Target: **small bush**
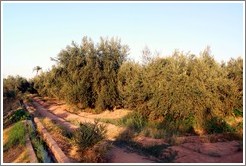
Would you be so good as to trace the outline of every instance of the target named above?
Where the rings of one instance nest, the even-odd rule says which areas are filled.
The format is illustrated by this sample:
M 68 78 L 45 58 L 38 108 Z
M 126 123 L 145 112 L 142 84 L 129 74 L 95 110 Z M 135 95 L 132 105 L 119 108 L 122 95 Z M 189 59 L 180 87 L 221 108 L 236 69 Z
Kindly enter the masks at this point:
M 9 135 L 7 143 L 4 146 L 4 150 L 6 150 L 16 145 L 21 144 L 19 145 L 24 145 L 25 143 L 25 133 L 26 133 L 24 124 L 22 122 L 18 122 L 15 124 L 14 125 L 9 132 Z
M 22 109 L 19 109 L 16 111 L 11 115 L 9 119 L 11 123 L 14 123 L 20 120 L 29 119 L 30 119 L 30 114 L 26 111 Z
M 133 130 L 137 132 L 139 132 L 146 126 L 147 122 L 147 118 L 144 116 L 139 112 L 134 112 L 132 113 L 131 113 L 124 117 L 120 120 L 119 119 L 119 124 L 124 125 L 122 126 L 126 126 Z
M 98 124 L 98 121 L 93 122 L 95 123 L 87 123 L 89 122 L 81 123 L 80 122 L 79 127 L 76 132 L 75 132 L 73 137 L 75 142 L 81 150 L 83 150 L 87 148 L 91 147 L 97 143 L 105 138 L 106 130 L 104 125 Z
M 209 134 L 218 133 L 233 132 L 236 130 L 233 128 L 222 119 L 217 117 L 214 117 L 212 118 L 206 122 L 206 127 L 205 125 L 206 130 Z
M 6 96 L 8 98 L 15 98 L 16 96 L 16 92 L 14 90 L 10 90 L 5 92 L 4 91 L 3 96 Z
M 234 109 L 233 112 L 236 117 L 243 117 L 243 111 L 242 111 L 238 109 Z

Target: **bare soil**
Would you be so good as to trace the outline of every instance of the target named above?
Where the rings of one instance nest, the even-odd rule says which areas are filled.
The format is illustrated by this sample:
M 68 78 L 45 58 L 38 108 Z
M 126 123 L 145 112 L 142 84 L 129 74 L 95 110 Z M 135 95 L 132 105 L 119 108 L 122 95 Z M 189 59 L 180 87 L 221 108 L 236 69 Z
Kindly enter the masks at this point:
M 163 155 L 168 158 L 170 154 L 177 154 L 173 162 L 180 163 L 243 163 L 243 158 L 242 143 L 239 141 L 234 141 L 223 139 L 223 136 L 215 141 L 211 142 L 201 136 L 189 136 L 177 138 L 178 142 L 176 146 L 171 146 L 163 151 Z M 68 110 L 68 106 L 53 99 L 51 103 L 47 98 L 45 102 L 36 97 L 34 100 L 33 104 L 36 108 L 38 112 L 44 116 L 56 121 L 61 125 L 63 125 L 72 130 L 72 129 L 76 128 L 79 122 L 93 122 L 97 118 L 120 118 L 126 115 L 132 111 L 126 110 L 116 110 L 112 112 L 107 111 L 100 114 L 93 114 L 84 112 L 75 114 Z M 128 150 L 125 148 L 113 146 L 112 147 L 108 154 L 110 158 L 109 162 L 116 163 L 150 163 L 154 161 L 149 158 Z M 145 146 L 150 146 L 157 145 L 168 144 L 168 141 L 164 139 L 156 139 L 138 136 L 133 140 Z M 109 132 L 107 133 L 108 139 L 113 140 L 125 131 L 125 129 L 111 124 L 106 124 Z
M 178 140 L 182 140 L 178 145 L 172 146 L 165 150 L 163 153 L 164 156 L 169 157 L 170 154 L 176 153 L 176 156 L 173 162 L 182 163 L 242 163 L 243 161 L 243 153 L 242 148 L 243 146 L 240 141 L 233 140 L 235 141 L 219 140 L 224 142 L 212 142 L 214 143 L 209 142 L 208 138 L 199 136 L 188 136 L 186 137 L 179 137 L 175 138 Z M 167 144 L 167 140 L 163 139 L 156 139 L 145 137 L 140 136 L 136 138 L 135 137 L 135 141 L 147 147 L 149 146 Z
M 32 106 L 28 105 L 29 109 L 32 109 L 33 113 L 37 116 L 42 116 L 47 118 L 66 128 L 71 131 L 77 128 L 77 127 L 78 126 L 73 123 L 80 122 L 94 122 L 95 118 L 88 118 L 84 117 L 74 114 L 71 113 L 61 109 L 62 107 L 60 104 L 59 108 L 53 101 L 53 104 L 55 104 L 55 109 L 51 106 L 49 106 L 49 108 L 53 108 L 54 109 L 46 109 L 48 107 L 47 104 L 45 104 L 45 109 L 42 105 L 45 103 L 41 100 L 34 98 L 32 103 L 35 108 L 32 108 Z M 124 163 L 128 162 L 137 163 L 149 163 L 153 162 L 152 160 L 148 159 L 148 157 L 140 155 L 140 154 L 134 152 L 130 152 L 130 151 L 124 148 L 120 148 L 113 145 L 111 145 L 111 147 L 108 153 L 107 154 L 108 162 L 113 163 Z M 107 125 L 107 131 L 110 131 L 107 133 L 107 137 L 109 140 L 113 140 L 118 136 L 124 131 L 124 128 L 120 127 L 110 124 L 104 124 Z M 67 149 L 71 151 L 69 153 L 66 149 L 65 152 L 71 159 L 73 154 L 75 159 L 78 154 L 77 155 L 77 150 L 74 146 L 73 149 L 69 148 Z M 60 145 L 63 150 L 65 148 L 63 144 L 64 140 L 58 139 L 60 138 L 53 133 L 53 135 L 58 142 L 58 145 L 60 141 Z

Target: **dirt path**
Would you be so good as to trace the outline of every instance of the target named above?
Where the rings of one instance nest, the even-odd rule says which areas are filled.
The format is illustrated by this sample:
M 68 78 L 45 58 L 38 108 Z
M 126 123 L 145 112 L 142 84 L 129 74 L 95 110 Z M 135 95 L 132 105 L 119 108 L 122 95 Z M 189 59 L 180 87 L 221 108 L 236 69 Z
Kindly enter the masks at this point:
M 173 162 L 182 163 L 243 163 L 243 152 L 244 151 L 240 150 L 240 145 L 239 141 L 226 141 L 222 142 L 210 143 L 203 142 L 199 136 L 193 136 L 191 137 L 187 137 L 186 141 L 176 146 L 171 146 L 167 151 L 172 152 L 176 151 L 177 154 Z M 65 109 L 63 104 L 58 104 L 54 102 L 52 104 L 48 104 L 37 98 L 34 98 L 33 104 L 36 108 L 38 112 L 44 116 L 56 121 L 61 125 L 65 126 L 70 130 L 77 128 L 76 123 L 81 122 L 94 122 L 94 118 L 107 117 L 115 117 L 110 113 L 104 113 L 100 115 L 93 115 L 89 113 L 85 113 L 75 114 L 69 112 Z M 109 153 L 112 163 L 150 163 L 154 161 L 138 154 L 139 153 L 132 152 L 123 147 L 113 146 Z M 113 140 L 120 134 L 124 132 L 124 128 L 119 127 L 111 124 L 106 124 L 109 132 L 107 133 L 108 139 Z M 159 144 L 166 144 L 165 140 L 161 140 L 149 138 L 144 139 L 140 140 L 139 139 L 139 143 L 153 145 L 156 143 Z M 118 112 L 116 118 L 123 117 Z
M 183 140 L 182 142 L 177 145 L 173 146 L 171 146 L 167 149 L 165 150 L 164 155 L 167 157 L 174 152 L 176 152 L 176 154 L 175 158 L 173 162 L 178 163 L 242 163 L 243 161 L 243 150 L 242 152 L 243 145 L 240 145 L 240 141 L 229 141 L 223 140 L 223 142 L 220 142 L 221 136 L 218 136 L 217 140 L 213 143 L 210 142 L 207 137 L 191 136 L 188 136 L 184 137 L 178 137 L 177 139 Z M 162 139 L 156 139 L 144 137 L 139 137 L 134 140 L 139 143 L 143 146 L 147 146 L 155 144 L 156 145 L 161 145 L 166 143 L 166 140 Z M 215 134 L 213 139 L 216 139 L 217 135 L 216 136 Z M 212 135 L 209 136 L 212 137 Z
M 44 116 L 46 116 L 60 123 L 66 124 L 65 127 L 72 129 L 76 128 L 76 127 L 79 123 L 80 122 L 88 122 L 93 123 L 95 120 L 95 118 L 92 118 L 86 117 L 71 113 L 65 110 L 61 109 L 58 109 L 60 108 L 56 106 L 56 109 L 47 109 L 42 106 L 45 103 L 40 100 L 36 98 L 33 99 L 33 104 L 40 113 Z M 100 122 L 101 124 L 106 125 L 107 133 L 107 138 L 110 140 L 115 140 L 123 131 L 124 133 L 125 128 L 116 126 L 112 124 L 104 123 Z
M 71 131 L 77 128 L 77 125 L 71 123 L 71 121 L 74 122 L 94 122 L 94 118 L 87 118 L 61 110 L 53 110 L 51 114 L 50 110 L 44 108 L 39 102 L 39 101 L 34 100 L 32 103 L 35 108 L 35 109 L 41 116 L 46 117 L 54 121 L 58 124 L 66 128 Z M 141 155 L 135 152 L 132 152 L 125 148 L 119 147 L 112 145 L 112 147 L 108 153 L 110 160 L 109 162 L 114 163 L 153 163 L 153 160 L 148 159 L 148 157 L 144 156 Z M 114 140 L 120 133 L 124 131 L 124 128 L 119 127 L 111 124 L 104 124 L 107 125 L 107 131 L 109 131 L 107 135 L 109 140 Z M 30 105 L 26 106 L 30 109 L 31 107 Z

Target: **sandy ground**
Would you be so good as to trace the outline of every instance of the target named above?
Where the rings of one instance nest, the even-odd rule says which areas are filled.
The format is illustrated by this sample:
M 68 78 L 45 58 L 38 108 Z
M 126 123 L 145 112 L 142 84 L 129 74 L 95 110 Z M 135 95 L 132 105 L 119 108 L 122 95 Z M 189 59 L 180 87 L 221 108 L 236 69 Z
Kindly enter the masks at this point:
M 196 136 L 185 137 L 186 141 L 178 145 L 169 147 L 163 154 L 164 156 L 169 157 L 168 155 L 174 152 L 177 154 L 173 162 L 182 163 L 243 163 L 243 152 L 240 148 L 240 143 L 237 141 L 228 141 L 224 140 L 221 142 L 210 143 L 202 141 L 201 137 Z M 113 112 L 107 111 L 100 114 L 93 114 L 84 112 L 77 114 L 71 113 L 67 110 L 68 108 L 65 104 L 52 100 L 52 102 L 44 102 L 38 98 L 34 98 L 33 104 L 39 112 L 44 116 L 59 122 L 62 125 L 66 127 L 71 130 L 76 128 L 79 122 L 93 122 L 95 118 L 112 118 L 110 119 L 120 118 L 126 115 L 131 111 L 128 110 L 116 110 Z M 153 161 L 145 157 L 133 152 L 131 152 L 124 148 L 120 147 L 113 146 L 109 154 L 111 158 L 110 162 L 115 163 L 149 163 L 153 162 Z M 164 139 L 156 139 L 143 137 L 139 137 L 134 140 L 144 146 L 167 144 Z M 111 124 L 106 124 L 109 132 L 107 134 L 108 139 L 113 140 L 120 134 L 125 131 L 125 129 Z
M 183 142 L 178 145 L 169 147 L 163 154 L 167 157 L 174 152 L 176 153 L 176 156 L 174 161 L 172 162 L 183 163 L 242 163 L 243 161 L 243 151 L 240 149 L 242 148 L 239 141 L 230 141 L 210 143 L 205 139 L 198 136 L 188 136 L 184 138 L 182 138 Z M 144 137 L 140 136 L 140 137 L 135 138 L 135 141 L 145 146 L 158 145 L 167 144 L 167 141 L 163 139 L 156 139 Z
M 50 119 L 56 122 L 56 123 L 65 127 L 69 130 L 73 130 L 77 128 L 77 125 L 73 124 L 75 122 L 94 122 L 94 118 L 89 117 L 91 118 L 84 117 L 74 114 L 71 113 L 61 109 L 62 106 L 58 107 L 59 106 L 53 106 L 55 107 L 50 106 L 50 109 L 47 109 L 42 106 L 45 103 L 40 100 L 35 98 L 32 104 L 35 108 L 35 109 L 30 105 L 28 105 L 28 108 L 34 111 L 36 110 L 39 113 L 35 113 Z M 154 162 L 146 157 L 134 152 L 130 152 L 128 149 L 119 147 L 112 145 L 112 148 L 109 150 L 108 155 L 110 157 L 109 162 L 112 163 L 151 163 Z M 107 137 L 109 140 L 113 140 L 126 129 L 110 124 L 102 123 L 107 126 Z M 100 115 L 104 115 L 106 114 L 102 114 Z M 120 116 L 122 115 L 118 115 L 118 117 Z

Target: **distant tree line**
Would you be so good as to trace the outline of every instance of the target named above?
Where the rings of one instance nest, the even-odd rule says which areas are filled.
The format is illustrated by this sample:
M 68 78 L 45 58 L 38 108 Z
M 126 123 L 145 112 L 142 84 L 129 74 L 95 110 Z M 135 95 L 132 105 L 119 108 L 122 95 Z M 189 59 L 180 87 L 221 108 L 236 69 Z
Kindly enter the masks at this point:
M 27 92 L 30 93 L 37 93 L 36 89 L 34 89 L 34 82 L 30 81 L 29 81 L 25 78 L 18 75 L 16 76 L 8 76 L 8 77 L 3 79 L 3 97 L 11 98 L 15 99 L 16 98 L 21 97 L 21 95 Z
M 49 71 L 38 74 L 32 80 L 33 86 L 40 95 L 54 97 L 65 101 L 81 109 L 88 108 L 93 108 L 98 113 L 106 109 L 112 110 L 116 107 L 132 109 L 136 112 L 140 114 L 142 118 L 148 122 L 152 122 L 168 129 L 182 132 L 186 132 L 196 128 L 204 128 L 208 121 L 215 117 L 220 118 L 231 115 L 235 109 L 243 111 L 243 62 L 242 58 L 232 59 L 226 63 L 217 63 L 210 52 L 210 48 L 206 48 L 200 55 L 186 54 L 176 51 L 170 56 L 164 57 L 156 56 L 151 58 L 149 49 L 143 51 L 144 63 L 135 62 L 127 59 L 129 49 L 127 45 L 123 45 L 119 39 L 115 38 L 101 38 L 99 43 L 95 44 L 91 39 L 84 37 L 80 46 L 74 42 L 63 50 L 54 58 L 50 59 L 57 62 Z M 4 86 L 9 83 L 5 79 Z

